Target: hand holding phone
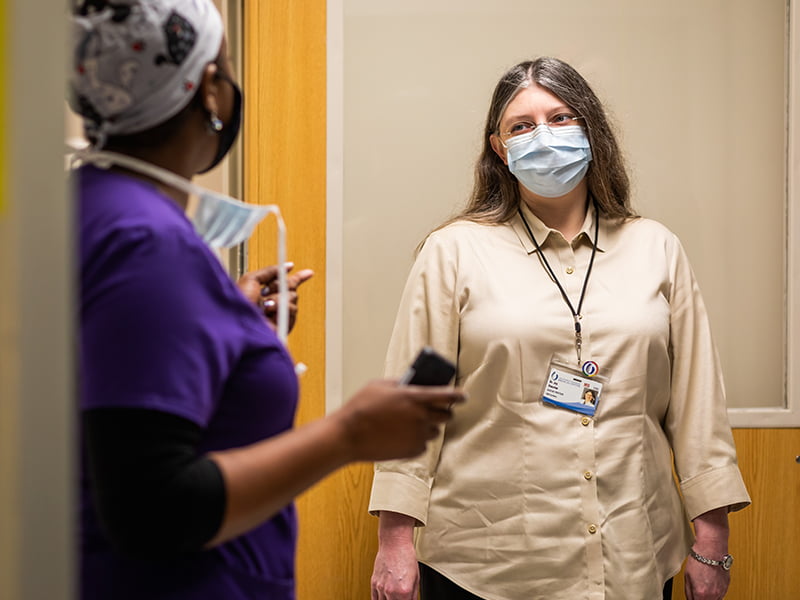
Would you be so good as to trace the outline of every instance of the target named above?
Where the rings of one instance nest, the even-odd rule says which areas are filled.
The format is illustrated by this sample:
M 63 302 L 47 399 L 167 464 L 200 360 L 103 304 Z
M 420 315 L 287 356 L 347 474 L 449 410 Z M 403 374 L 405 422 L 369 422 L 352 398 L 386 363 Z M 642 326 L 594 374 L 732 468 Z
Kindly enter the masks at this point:
M 400 385 L 442 386 L 449 385 L 456 373 L 456 366 L 450 361 L 439 354 L 432 348 L 425 346 L 420 352 L 413 363 L 400 380 Z

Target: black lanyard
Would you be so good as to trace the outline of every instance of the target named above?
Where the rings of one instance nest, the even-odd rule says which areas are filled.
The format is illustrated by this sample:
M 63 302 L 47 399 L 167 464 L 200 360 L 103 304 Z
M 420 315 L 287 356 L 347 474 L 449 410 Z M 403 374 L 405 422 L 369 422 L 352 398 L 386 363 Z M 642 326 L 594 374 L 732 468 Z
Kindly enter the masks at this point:
M 575 345 L 578 365 L 580 368 L 581 362 L 581 350 L 582 342 L 581 325 L 580 321 L 582 318 L 581 311 L 588 283 L 596 253 L 599 228 L 599 214 L 595 203 L 595 224 L 594 241 L 591 255 L 586 275 L 583 283 L 578 305 L 577 311 L 573 306 L 565 290 L 557 278 L 555 273 L 549 264 L 528 223 L 524 216 L 521 206 L 518 209 L 519 214 L 532 241 L 536 249 L 541 262 L 553 281 L 555 282 L 574 319 L 575 337 Z

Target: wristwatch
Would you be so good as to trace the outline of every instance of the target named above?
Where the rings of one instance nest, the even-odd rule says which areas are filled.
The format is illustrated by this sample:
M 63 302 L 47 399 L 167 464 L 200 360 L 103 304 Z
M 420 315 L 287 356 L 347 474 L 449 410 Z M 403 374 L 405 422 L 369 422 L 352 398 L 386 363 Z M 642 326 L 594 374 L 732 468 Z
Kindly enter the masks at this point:
M 730 570 L 733 563 L 733 557 L 729 554 L 725 554 L 722 558 L 722 560 L 713 560 L 700 555 L 690 548 L 689 553 L 694 559 L 704 564 L 712 566 L 718 566 L 726 571 Z

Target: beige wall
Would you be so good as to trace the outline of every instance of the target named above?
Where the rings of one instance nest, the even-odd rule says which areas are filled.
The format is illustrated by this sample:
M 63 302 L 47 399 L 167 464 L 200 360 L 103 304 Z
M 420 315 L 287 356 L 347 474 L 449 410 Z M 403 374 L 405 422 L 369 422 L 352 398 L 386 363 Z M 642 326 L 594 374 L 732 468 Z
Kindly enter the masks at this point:
M 416 245 L 428 230 L 463 205 L 471 184 L 471 173 L 492 88 L 504 70 L 518 61 L 550 54 L 567 60 L 588 78 L 616 121 L 633 176 L 635 209 L 664 223 L 680 236 L 691 258 L 707 302 L 719 347 L 732 407 L 779 407 L 785 402 L 785 352 L 786 74 L 786 0 L 679 0 L 667 3 L 645 3 L 626 0 L 535 2 L 519 0 L 380 3 L 363 0 L 343 0 L 343 71 L 341 92 L 343 116 L 342 254 L 343 290 L 340 316 L 344 395 L 365 378 L 379 373 L 399 297 Z
M 69 233 L 72 216 L 63 180 L 63 114 L 62 107 L 64 67 L 55 57 L 64 57 L 64 28 L 61 19 L 41 19 L 42 14 L 61 15 L 64 3 L 54 0 L 35 2 L 0 2 L 1 21 L 10 35 L 1 35 L 0 59 L 9 70 L 0 77 L 0 92 L 7 101 L 0 129 L 6 153 L 1 164 L 5 174 L 0 211 L 0 598 L 23 600 L 44 598 L 55 600 L 71 598 L 75 580 L 72 549 L 75 507 L 72 493 L 74 458 L 72 442 L 74 322 L 72 244 Z

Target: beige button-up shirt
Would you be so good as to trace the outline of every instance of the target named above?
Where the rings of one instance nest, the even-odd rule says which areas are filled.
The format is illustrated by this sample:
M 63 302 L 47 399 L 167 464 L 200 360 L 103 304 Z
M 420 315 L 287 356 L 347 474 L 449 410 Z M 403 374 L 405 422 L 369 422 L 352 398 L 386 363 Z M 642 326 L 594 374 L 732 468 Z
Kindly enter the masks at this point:
M 720 368 L 704 304 L 684 250 L 675 235 L 654 221 L 638 217 L 620 224 L 601 218 L 596 255 L 582 310 L 583 360 L 593 360 L 608 379 L 592 418 L 542 402 L 542 393 L 552 357 L 576 364 L 574 317 L 542 264 L 518 214 L 509 223 L 491 226 L 459 221 L 430 235 L 409 274 L 387 357 L 387 375 L 400 376 L 422 345 L 430 345 L 458 363 L 457 383 L 470 395 L 439 438 L 418 459 L 377 464 L 369 511 L 392 511 L 416 517 L 420 524 L 416 539 L 418 558 L 466 589 L 487 600 L 660 599 L 664 582 L 679 571 L 692 539 L 687 519 L 724 505 L 738 511 L 750 502 L 737 465 Z M 592 251 L 595 213 L 590 208 L 580 234 L 570 243 L 524 208 L 526 219 L 555 273 L 576 309 Z M 683 499 L 674 485 L 672 453 Z

